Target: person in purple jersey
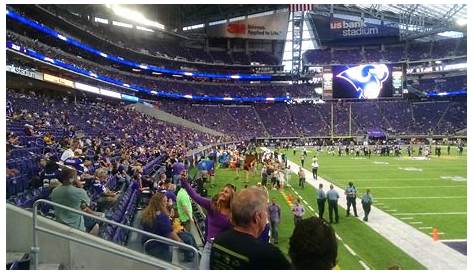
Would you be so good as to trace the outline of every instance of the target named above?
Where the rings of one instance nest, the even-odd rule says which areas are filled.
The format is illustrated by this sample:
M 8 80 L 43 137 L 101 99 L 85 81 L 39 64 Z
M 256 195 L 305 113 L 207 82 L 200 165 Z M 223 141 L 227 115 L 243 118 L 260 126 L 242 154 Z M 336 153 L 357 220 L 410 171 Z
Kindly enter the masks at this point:
M 235 192 L 235 188 L 233 185 L 227 184 L 219 193 L 216 201 L 214 202 L 210 199 L 200 196 L 190 185 L 188 181 L 188 175 L 185 169 L 181 174 L 181 185 L 188 193 L 192 200 L 193 200 L 202 207 L 207 210 L 207 222 L 206 243 L 202 255 L 199 269 L 206 270 L 210 269 L 210 256 L 212 244 L 215 236 L 220 233 L 228 230 L 232 228 L 232 225 L 230 221 L 230 213 L 231 215 L 230 205 Z
M 171 169 L 172 167 L 172 172 L 173 176 L 172 179 L 172 183 L 176 185 L 177 184 L 178 184 L 180 174 L 185 170 L 185 166 L 182 160 L 183 159 L 178 159 L 178 161 L 173 164 L 172 163 Z

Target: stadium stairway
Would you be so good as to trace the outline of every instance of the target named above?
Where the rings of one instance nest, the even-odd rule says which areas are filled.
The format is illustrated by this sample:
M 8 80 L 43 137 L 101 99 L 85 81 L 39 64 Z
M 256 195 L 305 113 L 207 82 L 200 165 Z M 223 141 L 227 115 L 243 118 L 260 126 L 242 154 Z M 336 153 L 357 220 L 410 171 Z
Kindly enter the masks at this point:
M 171 114 L 161 110 L 151 105 L 147 105 L 140 103 L 135 104 L 131 105 L 135 111 L 146 114 L 150 116 L 166 122 L 178 125 L 212 135 L 217 136 L 224 136 L 225 134 L 189 121 Z
M 187 266 L 180 264 L 171 264 L 120 245 L 72 228 L 42 216 L 38 216 L 38 225 L 47 230 L 72 238 L 70 239 L 64 238 L 38 231 L 39 255 L 39 269 L 126 269 L 134 270 L 145 269 L 187 269 Z M 33 245 L 32 220 L 32 212 L 7 203 L 6 213 L 8 221 L 6 224 L 6 250 L 12 263 L 16 262 L 17 267 L 26 268 L 20 263 L 26 259 L 24 254 L 28 254 Z M 93 245 L 100 246 L 104 249 L 99 249 L 93 246 L 86 245 L 78 241 L 83 241 Z
M 463 270 L 467 269 L 467 257 L 456 251 L 439 241 L 433 241 L 432 238 L 385 212 L 372 205 L 370 216 L 370 222 L 364 223 L 413 258 L 423 265 L 429 270 Z M 324 189 L 328 190 L 331 183 L 320 176 L 317 181 L 312 177 L 312 173 L 304 168 L 306 180 L 307 183 L 313 186 L 317 190 L 319 183 L 323 184 Z M 344 190 L 334 185 L 334 188 L 338 193 L 341 198 L 338 201 L 338 205 L 343 208 L 346 208 L 346 204 Z M 298 174 L 300 166 L 287 159 L 287 162 L 290 167 L 291 172 Z M 361 200 L 357 197 L 357 212 L 363 212 Z M 360 214 L 359 219 L 362 223 L 363 214 Z M 267 148 L 261 148 L 266 151 L 271 151 Z

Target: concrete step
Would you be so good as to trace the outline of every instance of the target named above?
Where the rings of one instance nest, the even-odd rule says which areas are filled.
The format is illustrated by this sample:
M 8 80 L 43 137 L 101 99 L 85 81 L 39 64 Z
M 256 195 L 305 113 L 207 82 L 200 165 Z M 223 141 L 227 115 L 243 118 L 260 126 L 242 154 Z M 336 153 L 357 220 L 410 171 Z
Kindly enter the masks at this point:
M 61 266 L 63 265 L 57 264 L 40 264 L 39 263 L 37 271 L 38 270 L 60 270 L 65 269 Z

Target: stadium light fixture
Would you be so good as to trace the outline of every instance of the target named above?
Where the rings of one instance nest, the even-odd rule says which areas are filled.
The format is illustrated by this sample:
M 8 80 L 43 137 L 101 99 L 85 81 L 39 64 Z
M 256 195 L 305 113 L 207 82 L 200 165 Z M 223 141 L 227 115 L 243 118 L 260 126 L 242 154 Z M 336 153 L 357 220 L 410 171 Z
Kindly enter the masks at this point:
M 141 30 L 149 32 L 154 32 L 154 30 L 140 26 L 136 26 L 137 29 L 140 30 Z
M 143 25 L 150 26 L 163 30 L 165 29 L 164 25 L 154 21 L 148 19 L 141 13 L 128 8 L 122 7 L 118 5 L 106 5 L 107 7 L 112 9 L 116 15 L 131 21 L 142 24 Z
M 95 17 L 94 21 L 100 23 L 105 24 L 109 24 L 109 20 L 107 19 L 96 17 Z
M 129 24 L 117 21 L 112 21 L 112 23 L 113 25 L 127 28 L 133 28 L 133 25 L 131 24 Z
M 461 18 L 456 21 L 457 25 L 462 26 L 466 26 L 467 24 L 467 19 L 463 18 Z

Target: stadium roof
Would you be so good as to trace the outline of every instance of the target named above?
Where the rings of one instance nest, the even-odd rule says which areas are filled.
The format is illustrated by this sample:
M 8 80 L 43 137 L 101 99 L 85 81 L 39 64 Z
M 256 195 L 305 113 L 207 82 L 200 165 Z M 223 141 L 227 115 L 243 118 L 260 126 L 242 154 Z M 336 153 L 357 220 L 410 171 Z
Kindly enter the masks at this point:
M 430 19 L 440 20 L 446 22 L 450 22 L 454 23 L 459 19 L 467 19 L 467 4 L 456 4 L 452 5 L 444 4 L 432 4 L 428 5 L 416 4 L 403 4 L 405 5 L 397 4 L 371 4 L 373 5 L 365 4 L 361 4 L 359 5 L 354 5 L 359 7 L 364 10 L 373 11 L 385 12 L 389 12 L 400 15 L 411 15 L 422 16 L 426 17 Z

